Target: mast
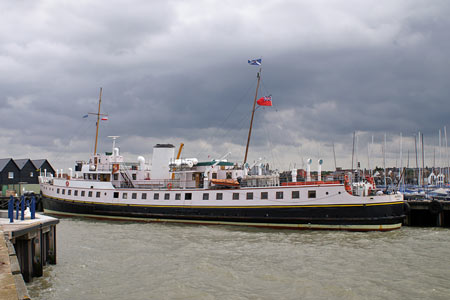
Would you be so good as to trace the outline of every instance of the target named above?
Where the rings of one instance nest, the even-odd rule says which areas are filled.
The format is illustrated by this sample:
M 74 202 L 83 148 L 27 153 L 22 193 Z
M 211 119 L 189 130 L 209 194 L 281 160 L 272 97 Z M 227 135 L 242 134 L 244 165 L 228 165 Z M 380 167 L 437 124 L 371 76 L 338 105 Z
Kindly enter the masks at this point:
M 250 126 L 249 130 L 247 143 L 246 148 L 244 160 L 243 164 L 245 164 L 247 162 L 247 158 L 248 150 L 250 142 L 251 135 L 253 122 L 256 105 L 257 98 L 260 81 L 261 74 L 262 68 L 260 68 L 258 73 L 257 74 L 257 83 L 256 92 L 255 94 L 253 106 L 251 119 Z
M 100 87 L 99 103 L 98 108 L 97 118 L 96 129 L 96 135 L 95 142 L 94 155 L 96 155 L 97 151 L 98 133 L 99 128 L 100 114 L 101 101 L 102 91 L 102 87 Z
M 336 157 L 335 153 L 335 149 L 334 140 L 333 143 L 333 154 L 334 158 L 335 170 L 337 170 Z
M 383 151 L 384 156 L 382 157 L 384 157 L 383 161 L 384 167 L 384 184 L 386 188 L 386 190 L 387 190 L 386 171 L 386 132 L 384 135 L 384 146 Z

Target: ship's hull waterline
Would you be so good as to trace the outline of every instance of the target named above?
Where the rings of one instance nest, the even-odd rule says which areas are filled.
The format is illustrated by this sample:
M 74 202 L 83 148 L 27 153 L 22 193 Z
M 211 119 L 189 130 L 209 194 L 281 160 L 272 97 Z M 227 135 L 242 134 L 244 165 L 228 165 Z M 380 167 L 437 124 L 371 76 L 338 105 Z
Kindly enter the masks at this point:
M 304 205 L 278 206 L 237 206 L 207 207 L 188 205 L 140 205 L 69 200 L 44 196 L 44 211 L 51 214 L 65 216 L 76 216 L 100 219 L 123 220 L 128 220 L 146 222 L 167 222 L 218 225 L 231 225 L 293 229 L 347 230 L 360 231 L 387 231 L 400 228 L 404 217 L 404 205 L 403 201 L 394 202 L 362 204 Z

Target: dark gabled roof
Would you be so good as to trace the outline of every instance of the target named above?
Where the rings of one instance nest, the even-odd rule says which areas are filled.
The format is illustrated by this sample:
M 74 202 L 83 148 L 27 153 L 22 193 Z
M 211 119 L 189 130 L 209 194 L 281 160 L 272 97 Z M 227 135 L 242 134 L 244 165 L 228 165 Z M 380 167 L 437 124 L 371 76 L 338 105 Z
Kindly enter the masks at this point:
M 3 170 L 9 162 L 10 160 L 11 162 L 12 158 L 3 158 L 5 159 L 0 159 L 0 171 L 4 171 Z
M 29 163 L 27 162 L 32 160 L 29 159 L 14 159 L 14 161 L 21 171 L 26 164 L 27 163 Z M 34 165 L 33 162 L 32 164 Z
M 48 160 L 44 159 L 35 159 L 37 160 L 32 160 L 32 162 L 35 166 L 37 169 L 41 168 L 41 166 Z

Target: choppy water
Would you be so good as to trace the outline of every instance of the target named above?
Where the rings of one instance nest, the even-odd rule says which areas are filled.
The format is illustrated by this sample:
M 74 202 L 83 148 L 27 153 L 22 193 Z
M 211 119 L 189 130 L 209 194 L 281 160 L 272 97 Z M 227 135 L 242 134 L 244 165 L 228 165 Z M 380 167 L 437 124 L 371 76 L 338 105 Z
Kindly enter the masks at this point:
M 450 230 L 437 228 L 415 228 L 405 227 L 398 231 L 361 233 L 349 232 L 268 230 L 241 227 L 130 223 L 95 221 L 80 219 L 62 219 L 57 228 L 57 264 L 46 268 L 44 277 L 36 279 L 27 286 L 32 299 L 252 299 L 450 299 Z

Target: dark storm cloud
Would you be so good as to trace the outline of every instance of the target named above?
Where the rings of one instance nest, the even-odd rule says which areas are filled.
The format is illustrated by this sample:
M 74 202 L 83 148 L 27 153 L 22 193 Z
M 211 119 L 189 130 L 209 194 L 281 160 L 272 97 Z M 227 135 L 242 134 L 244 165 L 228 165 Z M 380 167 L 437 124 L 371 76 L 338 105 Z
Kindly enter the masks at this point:
M 388 132 L 388 141 L 397 145 L 399 132 L 410 138 L 420 129 L 434 140 L 439 129 L 447 125 L 450 69 L 448 55 L 450 48 L 448 37 L 450 5 L 445 1 L 394 1 L 380 3 L 375 1 L 230 1 L 219 3 L 204 1 L 109 1 L 107 5 L 85 1 L 16 1 L 0 4 L 1 18 L 0 25 L 0 94 L 1 142 L 9 146 L 1 152 L 2 156 L 34 156 L 25 151 L 60 159 L 61 164 L 69 164 L 74 157 L 92 150 L 93 118 L 81 119 L 84 114 L 97 111 L 99 87 L 104 87 L 102 108 L 111 118 L 101 126 L 101 146 L 109 149 L 108 135 L 121 135 L 122 145 L 130 154 L 149 153 L 152 144 L 160 141 L 178 143 L 184 141 L 191 156 L 199 153 L 218 156 L 232 150 L 234 159 L 241 160 L 246 141 L 258 67 L 248 66 L 245 60 L 263 56 L 263 71 L 260 95 L 273 94 L 274 107 L 257 110 L 251 146 L 252 157 L 280 156 L 275 163 L 287 167 L 290 161 L 299 161 L 300 157 L 317 156 L 327 157 L 325 166 L 330 167 L 330 144 L 335 142 L 341 159 L 347 161 L 351 152 L 352 132 L 360 132 L 361 149 L 374 134 L 378 146 L 384 132 Z

